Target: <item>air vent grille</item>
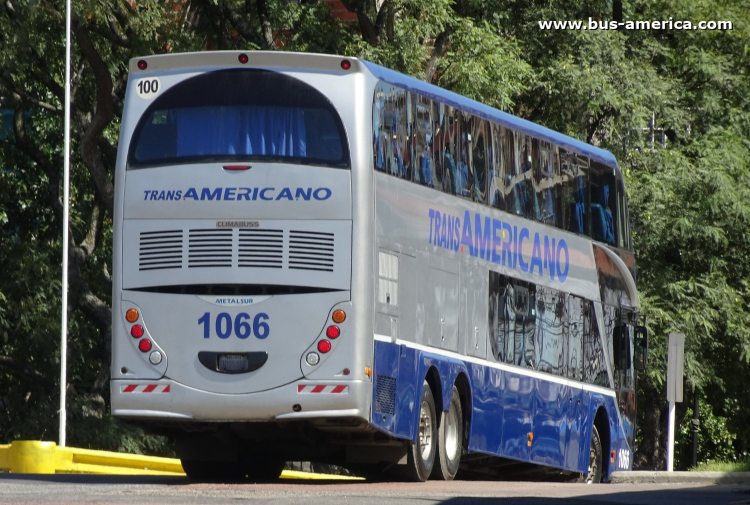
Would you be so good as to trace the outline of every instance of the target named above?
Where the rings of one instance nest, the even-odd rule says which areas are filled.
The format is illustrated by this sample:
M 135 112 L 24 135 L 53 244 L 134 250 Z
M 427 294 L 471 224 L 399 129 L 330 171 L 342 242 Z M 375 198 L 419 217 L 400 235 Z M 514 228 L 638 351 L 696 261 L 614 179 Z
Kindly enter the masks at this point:
M 183 230 L 169 230 L 167 231 L 141 232 L 139 239 L 139 271 L 167 269 L 177 269 L 182 267 L 183 245 Z
M 333 272 L 334 262 L 334 234 L 330 233 L 303 231 L 290 231 L 289 240 L 289 250 L 288 267 L 291 269 L 324 271 Z
M 375 399 L 375 411 L 382 414 L 394 415 L 395 409 L 396 379 L 391 377 L 378 375 L 376 376 Z
M 233 254 L 233 230 L 229 229 L 225 230 L 213 229 L 190 229 L 189 234 L 188 263 L 188 268 L 223 267 L 231 267 Z
M 259 230 L 239 229 L 238 262 L 238 267 L 283 268 L 284 236 L 283 230 Z

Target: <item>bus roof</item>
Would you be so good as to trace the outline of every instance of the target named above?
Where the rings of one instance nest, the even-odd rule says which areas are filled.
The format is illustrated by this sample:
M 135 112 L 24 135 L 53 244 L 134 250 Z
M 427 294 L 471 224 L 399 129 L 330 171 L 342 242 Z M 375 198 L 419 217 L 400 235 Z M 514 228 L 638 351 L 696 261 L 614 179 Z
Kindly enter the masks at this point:
M 341 72 L 340 62 L 343 58 L 352 61 L 352 70 L 358 70 L 363 66 L 375 77 L 385 82 L 396 85 L 469 112 L 476 115 L 584 155 L 615 168 L 621 178 L 615 157 L 609 152 L 550 129 L 493 108 L 450 91 L 364 60 L 335 55 L 276 51 L 215 51 L 213 52 L 181 53 L 134 58 L 130 62 L 130 73 L 139 73 L 138 62 L 144 60 L 148 63 L 149 71 L 167 71 L 176 69 L 208 67 L 238 67 L 238 55 L 247 54 L 250 63 L 269 68 L 278 67 L 307 68 L 319 70 Z
M 374 76 L 385 82 L 396 85 L 469 112 L 489 120 L 494 121 L 537 138 L 548 141 L 566 149 L 573 150 L 619 170 L 615 157 L 608 151 L 591 145 L 529 121 L 498 110 L 458 94 L 414 78 L 366 61 L 360 60 Z

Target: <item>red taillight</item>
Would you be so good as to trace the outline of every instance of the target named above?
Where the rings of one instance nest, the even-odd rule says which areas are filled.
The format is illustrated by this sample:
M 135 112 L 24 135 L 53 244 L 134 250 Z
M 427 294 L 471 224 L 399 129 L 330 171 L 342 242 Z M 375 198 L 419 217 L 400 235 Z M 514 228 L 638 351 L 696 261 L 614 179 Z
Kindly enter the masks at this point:
M 248 55 L 243 53 L 238 56 L 238 60 L 241 64 L 245 64 L 248 63 L 249 59 Z
M 338 326 L 332 325 L 327 328 L 326 333 L 327 337 L 333 339 L 337 339 L 340 335 L 340 329 Z
M 142 326 L 140 325 L 135 325 L 131 327 L 131 333 L 132 337 L 137 338 L 141 338 L 144 334 L 144 330 Z
M 147 352 L 151 350 L 152 346 L 151 342 L 147 339 L 144 339 L 140 341 L 138 345 L 139 349 L 143 352 Z
M 141 70 L 146 70 L 148 66 L 147 62 L 144 60 L 139 60 L 137 64 L 137 67 Z
M 224 170 L 237 171 L 243 171 L 252 168 L 251 166 L 247 165 L 228 165 L 223 167 Z
M 332 346 L 331 342 L 327 340 L 321 340 L 320 342 L 319 340 L 317 347 L 319 352 L 323 353 L 327 353 L 331 350 Z
M 341 61 L 341 68 L 344 70 L 349 70 L 351 67 L 351 63 L 350 61 L 345 59 Z

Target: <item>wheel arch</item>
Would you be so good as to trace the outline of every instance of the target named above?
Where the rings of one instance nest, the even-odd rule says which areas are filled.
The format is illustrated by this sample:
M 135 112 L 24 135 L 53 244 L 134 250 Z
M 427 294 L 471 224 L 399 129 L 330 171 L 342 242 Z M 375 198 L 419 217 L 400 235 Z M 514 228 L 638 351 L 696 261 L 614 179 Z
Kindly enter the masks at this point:
M 609 417 L 604 406 L 602 405 L 597 408 L 594 418 L 593 424 L 598 431 L 602 448 L 602 475 L 604 480 L 608 480 L 610 460 L 611 436 Z
M 458 391 L 461 403 L 463 418 L 463 429 L 464 439 L 462 442 L 464 445 L 464 449 L 468 449 L 469 431 L 471 426 L 472 410 L 472 393 L 470 381 L 465 373 L 461 370 L 456 377 L 454 384 Z

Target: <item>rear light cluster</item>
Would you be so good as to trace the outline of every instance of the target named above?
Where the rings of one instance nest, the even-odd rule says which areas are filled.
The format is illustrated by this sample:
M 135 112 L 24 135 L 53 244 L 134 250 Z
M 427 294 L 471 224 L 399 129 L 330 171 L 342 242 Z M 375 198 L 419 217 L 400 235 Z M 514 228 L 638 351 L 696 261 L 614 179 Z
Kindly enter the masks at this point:
M 146 338 L 142 338 L 145 334 L 145 330 L 142 324 L 133 324 L 130 328 L 130 335 L 135 339 L 142 339 L 138 341 L 138 348 L 141 352 L 146 353 L 152 350 L 153 345 L 150 339 Z M 131 308 L 125 312 L 125 318 L 128 323 L 137 323 L 141 317 L 137 309 Z M 155 350 L 149 357 L 150 362 L 155 365 L 161 363 L 162 359 L 162 354 Z
M 322 339 L 317 342 L 317 351 L 322 354 L 325 354 L 331 351 L 332 347 L 332 341 L 338 338 L 341 334 L 341 328 L 336 325 L 343 323 L 346 319 L 346 313 L 342 310 L 338 309 L 333 312 L 331 317 L 332 321 L 337 324 L 332 324 L 327 327 L 325 333 L 327 339 Z M 320 361 L 320 355 L 315 352 L 309 352 L 306 357 L 306 362 L 311 366 L 317 365 Z

